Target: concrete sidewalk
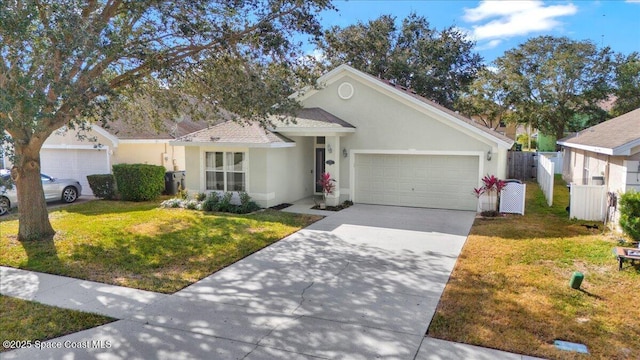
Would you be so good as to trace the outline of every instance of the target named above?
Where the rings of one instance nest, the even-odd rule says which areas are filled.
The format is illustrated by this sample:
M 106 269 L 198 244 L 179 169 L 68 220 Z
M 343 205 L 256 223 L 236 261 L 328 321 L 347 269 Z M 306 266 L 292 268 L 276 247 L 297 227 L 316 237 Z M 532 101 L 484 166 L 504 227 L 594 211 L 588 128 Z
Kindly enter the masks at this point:
M 172 295 L 168 295 L 7 268 L 0 268 L 0 293 L 62 307 L 105 314 L 122 320 L 49 341 L 51 345 L 62 344 L 60 349 L 22 349 L 1 354 L 6 359 L 284 359 L 531 359 L 524 356 L 423 337 L 476 214 L 465 212 L 356 205 L 326 218 Z

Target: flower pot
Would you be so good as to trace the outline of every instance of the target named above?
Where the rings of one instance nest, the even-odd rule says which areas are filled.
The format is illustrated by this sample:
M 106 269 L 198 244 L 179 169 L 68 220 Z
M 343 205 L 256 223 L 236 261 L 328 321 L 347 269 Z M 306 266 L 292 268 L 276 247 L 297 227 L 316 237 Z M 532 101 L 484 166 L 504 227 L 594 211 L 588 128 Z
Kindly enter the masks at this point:
M 326 209 L 326 203 L 322 202 L 319 204 L 319 208 L 323 210 Z

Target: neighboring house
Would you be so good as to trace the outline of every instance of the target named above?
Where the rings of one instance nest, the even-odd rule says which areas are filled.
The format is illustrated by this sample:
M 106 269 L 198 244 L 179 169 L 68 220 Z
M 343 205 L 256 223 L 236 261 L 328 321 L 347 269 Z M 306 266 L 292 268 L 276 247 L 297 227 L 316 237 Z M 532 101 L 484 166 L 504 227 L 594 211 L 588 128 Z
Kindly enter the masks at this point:
M 273 120 L 273 127 L 265 129 L 256 124 L 241 125 L 230 121 L 180 137 L 169 144 L 185 147 L 186 165 L 186 187 L 190 192 L 247 191 L 263 208 L 292 201 L 322 193 L 316 182 L 324 171 L 337 181 L 335 193 L 326 200 L 329 205 L 349 200 L 359 203 L 469 210 L 477 210 L 477 200 L 473 195 L 473 188 L 481 186 L 481 178 L 488 173 L 502 178 L 506 176 L 507 150 L 513 145 L 513 140 L 403 88 L 356 70 L 344 64 L 321 77 L 318 82 L 320 89 L 309 89 L 298 98 L 304 108 L 289 122 Z
M 513 140 L 517 140 L 517 136 L 518 124 L 512 123 L 507 123 L 504 121 L 500 120 L 496 127 L 491 127 L 497 132 Z M 472 116 L 471 119 L 480 125 L 488 127 L 483 119 L 479 116 Z
M 123 163 L 140 163 L 164 166 L 168 171 L 181 170 L 185 169 L 184 147 L 172 145 L 168 143 L 175 138 L 207 127 L 207 122 L 194 122 L 187 120 L 179 122 L 166 121 L 164 125 L 167 130 L 157 131 L 148 126 L 144 128 L 117 121 L 110 123 L 107 128 L 92 124 L 91 129 L 85 133 L 87 138 L 96 138 L 95 142 L 78 139 L 76 130 L 67 130 L 63 128 L 53 133 L 45 142 L 40 153 L 41 161 L 41 171 L 46 174 L 55 178 L 73 178 L 78 180 L 83 188 L 83 194 L 93 195 L 85 176 L 93 174 L 103 174 L 112 172 L 112 165 Z
M 573 183 L 581 185 L 606 185 L 607 192 L 623 193 L 632 189 L 640 191 L 640 108 L 628 113 L 583 130 L 573 135 L 559 140 L 558 144 L 563 146 L 563 179 L 568 183 Z

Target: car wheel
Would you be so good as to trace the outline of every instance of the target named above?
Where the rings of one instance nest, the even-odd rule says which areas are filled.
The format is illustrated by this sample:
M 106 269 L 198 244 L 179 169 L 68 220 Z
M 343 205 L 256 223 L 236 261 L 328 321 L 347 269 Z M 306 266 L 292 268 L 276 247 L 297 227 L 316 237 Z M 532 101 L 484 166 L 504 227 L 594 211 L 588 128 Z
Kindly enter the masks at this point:
M 71 203 L 77 200 L 78 195 L 77 192 L 76 188 L 69 186 L 64 189 L 62 193 L 62 200 L 67 203 Z
M 4 197 L 0 197 L 0 216 L 1 216 L 9 212 L 10 208 L 10 202 L 8 198 Z

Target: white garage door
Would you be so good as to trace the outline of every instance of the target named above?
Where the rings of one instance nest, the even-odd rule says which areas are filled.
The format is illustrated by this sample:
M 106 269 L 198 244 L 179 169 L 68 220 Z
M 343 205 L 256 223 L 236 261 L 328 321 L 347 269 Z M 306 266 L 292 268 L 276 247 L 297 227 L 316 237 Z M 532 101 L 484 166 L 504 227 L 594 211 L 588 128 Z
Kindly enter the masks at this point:
M 476 210 L 477 200 L 473 194 L 473 188 L 478 186 L 479 156 L 437 155 L 357 154 L 355 160 L 355 201 L 361 203 L 420 207 L 465 210 Z
M 40 153 L 41 159 L 41 172 L 55 178 L 70 178 L 78 180 L 82 186 L 82 195 L 93 195 L 88 183 L 86 176 L 96 174 L 104 174 L 111 173 L 106 149 L 42 149 Z

